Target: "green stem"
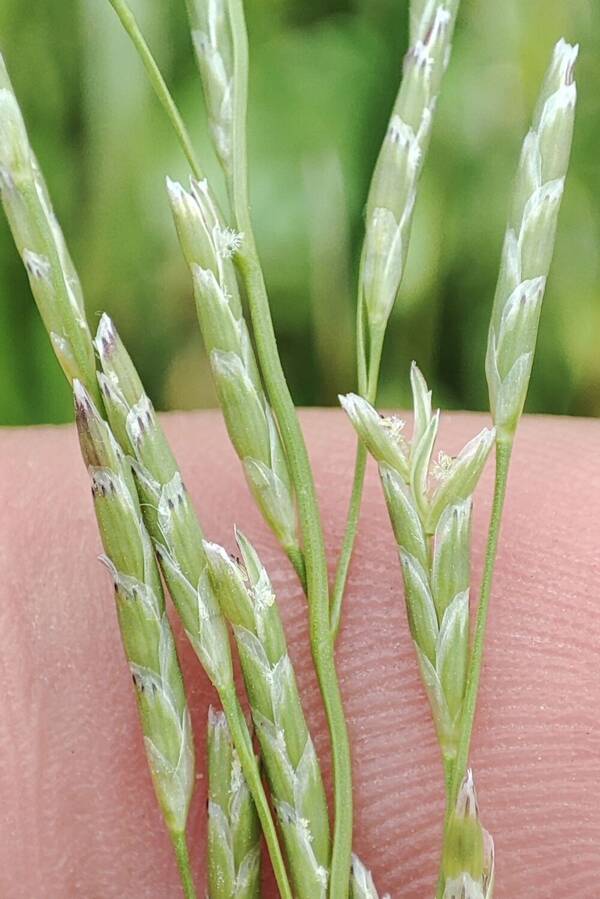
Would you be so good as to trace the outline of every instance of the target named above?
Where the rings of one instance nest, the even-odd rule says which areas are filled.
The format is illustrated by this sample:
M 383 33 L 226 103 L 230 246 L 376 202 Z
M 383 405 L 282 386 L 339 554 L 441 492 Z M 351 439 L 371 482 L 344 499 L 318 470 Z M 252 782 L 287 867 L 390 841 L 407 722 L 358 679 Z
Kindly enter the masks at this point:
M 468 675 L 461 721 L 461 730 L 453 777 L 451 799 L 455 803 L 460 784 L 465 775 L 467 768 L 484 652 L 484 643 L 500 530 L 501 521 L 505 498 L 512 447 L 512 441 L 499 438 L 496 445 L 496 467 L 494 495 L 489 528 L 483 577 Z
M 494 494 L 487 543 L 483 577 L 473 643 L 470 661 L 461 722 L 461 729 L 456 757 L 453 768 L 448 797 L 447 811 L 454 808 L 460 786 L 467 769 L 477 703 L 484 649 L 484 644 L 494 573 L 512 449 L 512 438 L 498 437 L 496 447 L 496 469 Z M 437 899 L 442 899 L 444 887 L 443 871 L 441 872 L 438 884 Z
M 171 836 L 175 852 L 185 899 L 197 899 L 197 895 L 194 884 L 191 869 L 187 841 L 185 833 L 172 833 Z
M 329 896 L 333 899 L 346 899 L 348 894 L 352 843 L 352 782 L 349 740 L 335 663 L 333 641 L 330 634 L 329 591 L 324 539 L 313 476 L 303 436 L 279 357 L 264 280 L 254 240 L 248 205 L 246 131 L 248 60 L 247 36 L 241 0 L 232 0 L 230 8 L 234 47 L 234 78 L 235 84 L 233 140 L 234 154 L 233 175 L 230 191 L 238 230 L 244 234 L 243 246 L 235 258 L 246 287 L 257 352 L 267 392 L 280 428 L 296 492 L 304 545 L 312 654 L 326 713 L 331 740 L 334 788 L 334 823 Z
M 454 768 L 454 758 L 449 758 L 444 753 L 443 760 L 445 795 L 445 804 L 444 827 L 443 832 L 445 837 L 447 827 L 452 809 L 451 799 Z M 443 893 L 445 886 L 443 863 L 441 863 L 436 890 L 436 895 L 435 899 L 443 899 Z
M 198 180 L 203 177 L 202 169 L 196 159 L 192 143 L 185 125 L 158 66 L 131 10 L 125 0 L 109 0 L 139 55 L 148 75 L 150 82 L 172 125 L 194 175 Z
M 307 593 L 306 567 L 303 553 L 297 546 L 284 548 L 288 558 L 297 574 L 305 594 Z
M 331 607 L 331 631 L 335 641 L 339 631 L 344 594 L 358 528 L 367 457 L 366 446 L 359 440 L 357 446 L 352 491 L 347 516 L 346 527 L 335 577 Z M 361 350 L 362 335 L 361 314 L 360 309 L 357 318 L 359 391 L 370 403 L 374 403 L 376 399 L 384 336 L 384 330 L 378 331 L 372 340 L 367 376 L 365 385 L 365 376 L 360 374 L 364 367 L 360 361 L 364 356 L 364 346 Z
M 280 895 L 284 899 L 293 899 L 284 861 L 270 807 L 266 795 L 245 719 L 235 690 L 220 693 L 220 698 L 227 720 L 233 742 L 239 757 L 241 767 L 254 803 L 264 836 Z

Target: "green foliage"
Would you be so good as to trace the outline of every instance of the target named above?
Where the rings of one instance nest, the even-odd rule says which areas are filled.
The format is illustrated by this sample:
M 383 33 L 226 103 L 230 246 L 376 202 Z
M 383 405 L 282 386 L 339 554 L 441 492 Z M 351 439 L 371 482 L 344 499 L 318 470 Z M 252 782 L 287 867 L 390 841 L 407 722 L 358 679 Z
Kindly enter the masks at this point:
M 216 402 L 194 316 L 192 292 L 169 217 L 163 181 L 166 172 L 186 178 L 186 164 L 108 1 L 68 0 L 58 4 L 4 0 L 0 9 L 0 41 L 30 133 L 83 282 L 91 320 L 100 307 L 115 315 L 149 392 L 159 408 L 210 406 Z M 386 127 L 408 37 L 404 5 L 383 0 L 255 0 L 247 5 L 251 37 L 250 158 L 253 211 L 285 367 L 296 399 L 303 404 L 333 403 L 336 393 L 353 390 L 351 344 L 331 350 L 322 303 L 335 303 L 337 333 L 352 334 L 354 282 L 362 236 L 361 215 L 370 175 Z M 428 372 L 444 405 L 484 409 L 488 403 L 482 374 L 485 339 L 507 215 L 514 162 L 550 49 L 562 32 L 569 39 L 587 36 L 578 67 L 580 84 L 593 86 L 600 76 L 600 9 L 584 0 L 465 1 L 420 192 L 404 284 L 391 321 L 380 394 L 380 404 L 407 404 L 406 364 L 414 357 Z M 551 282 L 542 315 L 539 348 L 526 409 L 600 415 L 599 299 L 600 237 L 600 171 L 595 163 L 597 112 L 593 87 L 580 95 L 574 154 Z M 0 305 L 0 422 L 10 424 L 69 420 L 72 401 L 29 295 L 29 287 L 7 227 L 0 227 L 0 283 L 6 286 Z M 138 2 L 132 4 L 186 119 L 213 184 L 216 174 L 187 27 L 185 3 L 162 6 Z M 334 281 L 323 283 L 319 246 L 341 247 Z

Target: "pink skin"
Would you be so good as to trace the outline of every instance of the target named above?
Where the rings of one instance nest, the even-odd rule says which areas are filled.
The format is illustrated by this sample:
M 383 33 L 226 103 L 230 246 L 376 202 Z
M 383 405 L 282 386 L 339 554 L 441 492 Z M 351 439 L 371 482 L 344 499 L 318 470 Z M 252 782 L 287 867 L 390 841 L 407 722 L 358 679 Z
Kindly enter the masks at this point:
M 2 700 L 0 704 L 0 895 L 5 899 L 164 899 L 181 895 L 174 862 L 155 802 L 144 760 L 130 680 L 120 646 L 108 576 L 95 559 L 100 550 L 86 476 L 72 428 L 4 431 L 0 436 L 1 497 L 0 548 L 3 594 L 0 610 Z M 497 899 L 571 897 L 598 899 L 600 871 L 600 710 L 599 469 L 600 423 L 560 419 L 525 419 L 515 452 L 490 619 L 489 638 L 472 756 L 484 823 L 495 837 L 497 850 Z M 380 890 L 400 899 L 431 897 L 437 867 L 443 809 L 441 764 L 407 629 L 398 563 L 375 472 L 371 466 L 337 657 L 353 746 L 356 805 L 356 849 L 372 869 Z M 319 752 L 327 768 L 327 741 L 307 645 L 305 604 L 293 574 L 251 502 L 218 415 L 206 414 L 169 416 L 165 422 L 208 535 L 231 549 L 233 521 L 253 538 L 272 574 L 283 608 L 294 661 Z M 315 468 L 332 559 L 336 557 L 342 530 L 354 443 L 350 426 L 339 413 L 313 411 L 302 416 Z M 207 707 L 215 695 L 183 639 L 182 656 L 197 736 L 199 781 L 190 819 L 191 843 L 201 896 L 204 843 L 204 731 Z M 478 497 L 474 544 L 475 584 L 479 584 L 492 473 L 491 463 Z M 442 445 L 452 453 L 483 424 L 480 416 L 452 415 L 442 428 Z

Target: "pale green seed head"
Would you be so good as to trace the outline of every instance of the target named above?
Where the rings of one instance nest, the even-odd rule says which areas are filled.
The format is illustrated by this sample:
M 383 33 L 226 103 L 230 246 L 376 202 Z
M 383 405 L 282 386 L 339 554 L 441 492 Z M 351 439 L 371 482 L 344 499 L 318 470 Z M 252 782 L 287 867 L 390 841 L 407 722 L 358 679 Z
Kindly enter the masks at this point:
M 305 721 L 294 671 L 288 654 L 285 636 L 274 592 L 266 570 L 256 551 L 244 535 L 237 530 L 236 534 L 244 569 L 219 546 L 206 543 L 205 548 L 215 593 L 226 616 L 233 624 L 246 688 L 270 786 L 284 837 L 296 895 L 301 899 L 309 899 L 326 894 L 330 848 L 328 813 L 324 789 L 317 758 Z
M 275 805 L 280 825 L 285 841 L 296 894 L 300 899 L 327 899 L 328 871 L 326 867 L 316 863 L 312 840 L 312 834 L 308 821 L 300 816 L 295 808 L 289 804 L 275 799 Z
M 187 0 L 193 42 L 204 91 L 210 126 L 216 151 L 225 170 L 229 172 L 231 166 L 233 114 L 233 41 L 229 15 L 229 0 Z
M 219 283 L 213 271 L 194 264 L 192 271 L 197 311 L 204 341 L 209 352 L 216 348 L 223 351 L 236 353 L 242 356 L 242 339 L 240 321 L 233 316 L 229 297 Z
M 443 76 L 448 64 L 457 6 L 452 2 L 421 3 L 411 10 L 411 47 L 406 55 L 402 81 L 374 172 L 366 208 L 366 233 L 361 262 L 361 300 L 364 304 L 371 336 L 381 335 L 384 331 L 401 283 L 405 266 L 419 178 L 429 143 L 435 107 Z
M 540 311 L 554 248 L 556 229 L 571 149 L 577 93 L 574 77 L 574 67 L 579 49 L 561 40 L 556 46 L 539 98 L 531 129 L 524 142 L 516 178 L 489 333 L 486 366 L 491 409 L 501 439 L 512 439 L 525 402 L 536 343 Z
M 24 122 L 3 61 L 0 56 L 0 195 L 15 243 L 27 271 L 32 292 L 59 363 L 70 383 L 75 379 L 82 382 L 95 400 L 99 401 L 95 372 L 95 362 L 91 337 L 86 321 L 81 286 L 52 207 L 47 190 L 30 145 Z
M 157 797 L 169 829 L 176 834 L 184 832 L 194 784 L 194 749 L 188 710 L 174 642 L 165 608 L 162 587 L 149 535 L 144 526 L 135 485 L 129 466 L 107 423 L 103 420 L 86 390 L 79 382 L 74 381 L 76 420 L 82 454 L 90 475 L 96 516 L 105 553 L 104 561 L 113 579 L 121 635 L 135 686 L 146 751 Z

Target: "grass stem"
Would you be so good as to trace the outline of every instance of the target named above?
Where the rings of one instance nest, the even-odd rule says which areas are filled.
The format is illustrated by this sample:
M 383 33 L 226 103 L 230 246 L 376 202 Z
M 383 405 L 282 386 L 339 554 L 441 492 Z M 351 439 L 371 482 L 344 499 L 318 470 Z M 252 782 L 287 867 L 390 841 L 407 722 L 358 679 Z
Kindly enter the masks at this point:
M 146 70 L 150 82 L 170 121 L 194 175 L 198 180 L 203 177 L 202 170 L 196 158 L 191 139 L 182 118 L 150 49 L 131 10 L 125 0 L 109 0 L 122 25 L 132 42 Z
M 185 832 L 171 833 L 172 841 L 174 848 L 185 899 L 197 899 L 197 893 L 194 884 L 191 868 L 187 841 Z
M 483 577 L 467 680 L 461 725 L 461 731 L 453 775 L 451 796 L 452 806 L 456 801 L 458 789 L 466 773 L 475 714 L 483 658 L 485 637 L 502 516 L 504 505 L 512 447 L 512 441 L 500 438 L 496 445 L 496 469 L 494 494 L 488 536 Z
M 330 625 L 333 639 L 337 638 L 340 625 L 343 600 L 358 527 L 367 458 L 367 449 L 364 443 L 359 439 L 357 446 L 352 491 L 347 516 L 346 527 L 335 577 L 331 605 L 331 621 Z M 359 384 L 359 389 L 370 403 L 375 403 L 383 347 L 384 331 L 382 330 L 373 338 L 369 360 L 367 382 L 364 386 L 365 375 L 358 379 L 363 381 L 363 385 Z M 361 320 L 362 316 L 359 308 L 357 330 L 359 343 L 358 350 L 359 373 L 365 370 L 360 360 L 364 355 Z

